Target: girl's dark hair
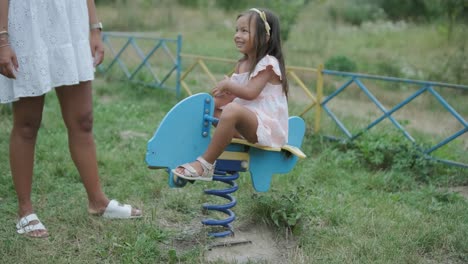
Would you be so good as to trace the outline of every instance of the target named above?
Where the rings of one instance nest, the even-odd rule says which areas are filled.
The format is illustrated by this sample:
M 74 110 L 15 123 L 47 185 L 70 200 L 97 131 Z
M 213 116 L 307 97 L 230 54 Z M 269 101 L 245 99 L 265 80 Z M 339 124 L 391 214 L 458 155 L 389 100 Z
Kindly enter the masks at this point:
M 270 36 L 267 42 L 267 34 L 264 22 L 258 13 L 252 10 L 249 10 L 240 14 L 237 18 L 247 15 L 249 16 L 249 25 L 251 24 L 253 19 L 255 19 L 255 31 L 256 33 L 253 40 L 253 44 L 255 48 L 255 54 L 254 63 L 250 69 L 250 73 L 252 73 L 258 63 L 261 59 L 267 55 L 274 56 L 278 61 L 282 76 L 281 77 L 283 92 L 288 96 L 288 84 L 286 74 L 284 59 L 282 51 L 280 31 L 280 25 L 278 16 L 271 11 L 266 9 L 257 9 L 264 12 L 266 16 L 268 23 L 270 27 Z M 246 59 L 246 54 L 242 59 Z

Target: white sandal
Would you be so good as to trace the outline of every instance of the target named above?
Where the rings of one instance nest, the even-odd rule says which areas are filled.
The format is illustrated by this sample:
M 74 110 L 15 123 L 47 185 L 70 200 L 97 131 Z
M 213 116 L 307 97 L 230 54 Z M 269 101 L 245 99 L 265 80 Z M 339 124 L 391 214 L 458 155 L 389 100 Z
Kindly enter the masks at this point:
M 177 172 L 176 169 L 173 169 L 172 172 L 179 177 L 188 180 L 195 180 L 208 181 L 212 181 L 216 162 L 212 164 L 209 163 L 201 156 L 196 159 L 200 163 L 203 170 L 203 171 L 200 176 L 195 169 L 195 168 L 188 163 L 179 166 L 176 168 L 183 168 L 185 172 L 181 173 Z
M 127 204 L 121 204 L 116 200 L 111 200 L 105 210 L 102 216 L 102 217 L 110 219 L 127 219 L 140 218 L 142 217 L 141 210 L 137 210 L 141 213 L 137 215 L 132 215 L 132 206 Z
M 28 236 L 28 237 L 37 238 L 43 238 L 48 237 L 47 229 L 45 227 L 41 222 L 37 216 L 37 215 L 33 213 L 23 217 L 18 221 L 16 225 L 18 235 L 19 234 L 24 234 Z M 46 232 L 45 234 L 38 236 L 29 235 L 29 233 L 35 231 L 40 231 L 38 230 L 42 230 Z M 36 221 L 39 223 L 33 224 L 30 223 L 34 221 Z

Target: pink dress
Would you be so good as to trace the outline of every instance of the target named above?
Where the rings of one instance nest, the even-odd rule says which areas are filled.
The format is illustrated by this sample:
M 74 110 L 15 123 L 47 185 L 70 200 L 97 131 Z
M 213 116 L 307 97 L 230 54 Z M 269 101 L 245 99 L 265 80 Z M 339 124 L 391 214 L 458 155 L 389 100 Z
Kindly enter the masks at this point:
M 244 106 L 255 113 L 257 115 L 258 125 L 257 134 L 258 144 L 271 147 L 281 147 L 287 143 L 288 135 L 288 111 L 287 98 L 283 91 L 281 84 L 275 84 L 267 83 L 265 87 L 259 95 L 258 97 L 252 100 L 245 100 L 240 98 L 236 98 L 232 101 Z M 247 72 L 238 74 L 234 73 L 231 77 L 231 81 L 245 85 L 249 80 L 268 67 L 272 67 L 273 71 L 282 79 L 282 76 L 278 60 L 273 56 L 267 55 L 259 61 L 251 75 Z

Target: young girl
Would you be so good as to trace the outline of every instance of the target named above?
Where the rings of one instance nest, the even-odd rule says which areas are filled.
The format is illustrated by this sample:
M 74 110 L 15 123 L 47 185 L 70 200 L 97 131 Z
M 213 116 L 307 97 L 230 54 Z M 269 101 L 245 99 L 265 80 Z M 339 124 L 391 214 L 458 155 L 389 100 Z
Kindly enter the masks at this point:
M 236 24 L 236 32 L 234 36 L 234 41 L 237 48 L 244 56 L 238 62 L 235 73 L 230 78 L 226 78 L 218 83 L 212 92 L 215 98 L 216 113 L 220 115 L 217 126 L 207 150 L 193 162 L 181 165 L 172 171 L 179 177 L 190 180 L 196 180 L 211 181 L 214 173 L 215 161 L 222 153 L 234 136 L 241 136 L 250 142 L 265 146 L 280 147 L 287 143 L 288 133 L 288 114 L 287 97 L 288 87 L 281 45 L 279 22 L 278 17 L 270 11 L 252 8 L 238 16 Z

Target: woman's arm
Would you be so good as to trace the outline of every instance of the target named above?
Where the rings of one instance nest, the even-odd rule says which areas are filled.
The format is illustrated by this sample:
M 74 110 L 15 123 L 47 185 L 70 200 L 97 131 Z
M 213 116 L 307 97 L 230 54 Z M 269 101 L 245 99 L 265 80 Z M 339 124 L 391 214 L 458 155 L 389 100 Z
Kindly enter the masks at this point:
M 8 31 L 8 11 L 9 5 L 8 0 L 0 0 L 0 32 L 7 31 Z
M 99 28 L 92 28 L 94 29 L 90 29 L 90 44 L 92 55 L 94 59 L 94 67 L 102 63 L 104 56 L 104 48 L 101 37 L 101 29 Z M 89 23 L 91 25 L 100 23 L 99 19 L 98 19 L 96 10 L 95 1 L 93 0 L 87 0 Z
M 0 73 L 6 77 L 15 79 L 16 77 L 13 70 L 18 70 L 18 62 L 16 56 L 14 52 L 11 48 L 9 41 L 8 24 L 8 16 L 9 4 L 8 0 L 0 0 Z

